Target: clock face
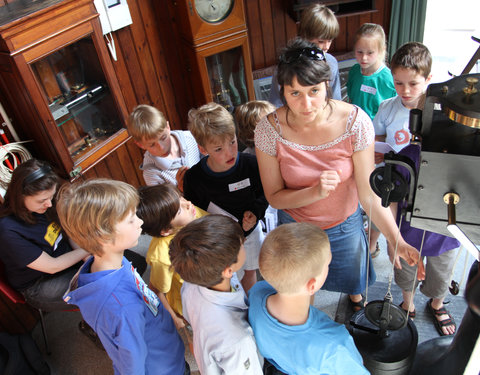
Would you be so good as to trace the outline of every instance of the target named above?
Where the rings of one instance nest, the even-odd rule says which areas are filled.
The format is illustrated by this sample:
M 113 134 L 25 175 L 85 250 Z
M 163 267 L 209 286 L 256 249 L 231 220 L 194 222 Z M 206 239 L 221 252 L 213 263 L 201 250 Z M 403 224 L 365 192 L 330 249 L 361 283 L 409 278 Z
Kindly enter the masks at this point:
M 195 8 L 199 16 L 205 21 L 209 23 L 214 23 L 219 22 L 225 19 L 230 13 L 233 7 L 234 0 L 194 0 L 195 4 Z

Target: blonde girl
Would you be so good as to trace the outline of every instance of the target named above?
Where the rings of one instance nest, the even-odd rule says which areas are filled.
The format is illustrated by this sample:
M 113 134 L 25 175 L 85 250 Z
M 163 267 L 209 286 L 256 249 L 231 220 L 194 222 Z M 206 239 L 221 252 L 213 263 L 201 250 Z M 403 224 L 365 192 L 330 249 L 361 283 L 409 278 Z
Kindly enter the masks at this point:
M 347 85 L 347 91 L 350 102 L 360 107 L 373 119 L 378 110 L 379 105 L 384 100 L 396 96 L 396 93 L 391 72 L 384 62 L 386 53 L 386 37 L 383 29 L 379 24 L 364 23 L 355 34 L 355 42 L 354 51 L 357 62 L 350 70 Z

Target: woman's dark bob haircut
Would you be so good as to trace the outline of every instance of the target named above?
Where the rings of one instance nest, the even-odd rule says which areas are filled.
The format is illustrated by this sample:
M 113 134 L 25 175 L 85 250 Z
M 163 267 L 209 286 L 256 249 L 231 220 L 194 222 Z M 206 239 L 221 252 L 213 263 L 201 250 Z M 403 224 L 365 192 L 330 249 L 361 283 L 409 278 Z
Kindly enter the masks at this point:
M 31 212 L 25 207 L 24 200 L 26 196 L 33 196 L 41 192 L 57 187 L 60 181 L 59 177 L 53 170 L 51 166 L 46 162 L 35 159 L 30 159 L 17 166 L 13 172 L 12 177 L 7 189 L 5 196 L 4 203 L 0 208 L 0 217 L 12 215 L 28 223 L 35 224 L 35 219 Z
M 300 85 L 305 86 L 309 86 L 316 85 L 323 82 L 327 82 L 328 89 L 328 82 L 331 77 L 331 71 L 326 61 L 323 51 L 315 44 L 301 38 L 295 38 L 289 42 L 280 55 L 277 70 L 277 79 L 280 86 L 280 92 L 282 100 L 285 105 L 284 88 L 285 85 L 291 85 L 295 77 Z M 330 90 L 327 90 L 328 96 L 330 98 Z

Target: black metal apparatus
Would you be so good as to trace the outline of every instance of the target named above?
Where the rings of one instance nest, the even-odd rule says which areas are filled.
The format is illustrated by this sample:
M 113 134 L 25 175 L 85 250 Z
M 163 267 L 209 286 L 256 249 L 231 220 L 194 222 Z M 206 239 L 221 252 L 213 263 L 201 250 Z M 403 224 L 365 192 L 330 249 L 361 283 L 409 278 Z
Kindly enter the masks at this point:
M 363 309 L 355 313 L 350 320 L 350 333 L 354 339 L 355 343 L 363 358 L 365 367 L 374 375 L 407 375 L 413 363 L 418 341 L 418 334 L 414 322 L 406 317 L 405 314 L 399 307 L 387 302 L 379 301 L 372 301 Z M 376 320 L 379 315 L 381 320 Z
M 412 208 L 406 215 L 412 226 L 451 236 L 453 235 L 447 230 L 448 218 L 446 214 L 447 207 L 444 198 L 447 193 L 454 193 L 459 197 L 455 207 L 458 225 L 473 242 L 480 243 L 480 201 L 477 190 L 480 185 L 480 176 L 477 172 L 480 165 L 480 100 L 479 85 L 480 73 L 456 77 L 444 83 L 433 84 L 428 87 L 422 123 L 414 135 L 421 143 L 421 162 L 415 190 L 416 197 Z M 435 106 L 440 106 L 442 110 L 435 110 Z
M 480 199 L 478 191 L 480 184 L 480 176 L 477 172 L 480 166 L 480 74 L 470 74 L 456 77 L 446 82 L 429 85 L 423 112 L 419 110 L 412 110 L 410 116 L 411 143 L 421 146 L 420 161 L 418 168 L 400 155 L 390 153 L 385 155 L 385 166 L 374 171 L 370 178 L 372 189 L 381 197 L 382 205 L 387 206 L 393 202 L 404 201 L 402 213 L 411 226 L 457 238 L 478 259 L 479 252 L 473 243 L 480 243 Z M 400 357 L 393 367 L 370 348 L 375 347 L 378 352 L 382 352 L 382 345 L 390 347 L 397 332 L 411 333 L 410 337 L 400 339 L 393 356 L 402 353 L 409 358 L 411 353 L 403 345 L 416 346 L 414 324 L 397 312 L 387 294 L 384 301 L 374 301 L 352 317 L 352 335 L 364 359 L 367 368 L 374 374 L 436 374 L 463 374 L 480 334 L 480 274 L 469 282 L 466 291 L 467 302 L 469 306 L 453 340 L 443 337 L 423 343 L 417 348 L 415 360 L 412 369 Z M 397 165 L 408 169 L 411 178 L 408 183 L 397 170 Z M 478 261 L 472 267 L 472 273 L 478 273 Z M 368 367 L 373 362 L 373 367 Z

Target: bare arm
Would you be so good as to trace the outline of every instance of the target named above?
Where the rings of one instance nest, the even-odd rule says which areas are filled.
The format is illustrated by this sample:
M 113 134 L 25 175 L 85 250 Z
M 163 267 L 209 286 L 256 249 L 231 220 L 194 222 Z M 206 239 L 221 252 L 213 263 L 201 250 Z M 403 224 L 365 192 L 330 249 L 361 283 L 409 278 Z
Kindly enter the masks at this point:
M 260 174 L 265 195 L 271 206 L 278 209 L 297 208 L 305 206 L 315 202 L 328 196 L 330 192 L 334 190 L 340 181 L 337 171 L 324 171 L 316 185 L 298 190 L 287 189 L 281 174 L 280 167 L 276 157 L 267 154 L 255 147 Z
M 164 293 L 159 292 L 152 284 L 149 284 L 149 288 L 156 293 L 164 307 L 168 312 L 171 316 L 177 330 L 182 328 L 185 327 L 185 323 L 183 319 L 177 315 L 173 309 L 169 304 Z
M 89 253 L 82 249 L 76 249 L 61 255 L 58 257 L 51 257 L 48 253 L 44 252 L 35 260 L 26 266 L 35 270 L 50 274 L 54 274 L 58 272 L 62 271 L 83 260 Z
M 352 157 L 354 165 L 354 175 L 361 204 L 367 215 L 371 215 L 372 220 L 386 238 L 390 245 L 395 246 L 397 240 L 398 228 L 391 210 L 382 206 L 380 198 L 371 190 L 369 182 L 369 177 L 374 168 L 374 146 L 372 143 L 367 149 L 355 152 Z M 413 247 L 406 243 L 402 236 L 398 234 L 398 255 L 406 260 L 408 264 L 413 265 L 418 263 L 419 257 L 419 252 Z M 419 267 L 418 278 L 423 280 L 424 274 L 423 263 L 420 262 Z

